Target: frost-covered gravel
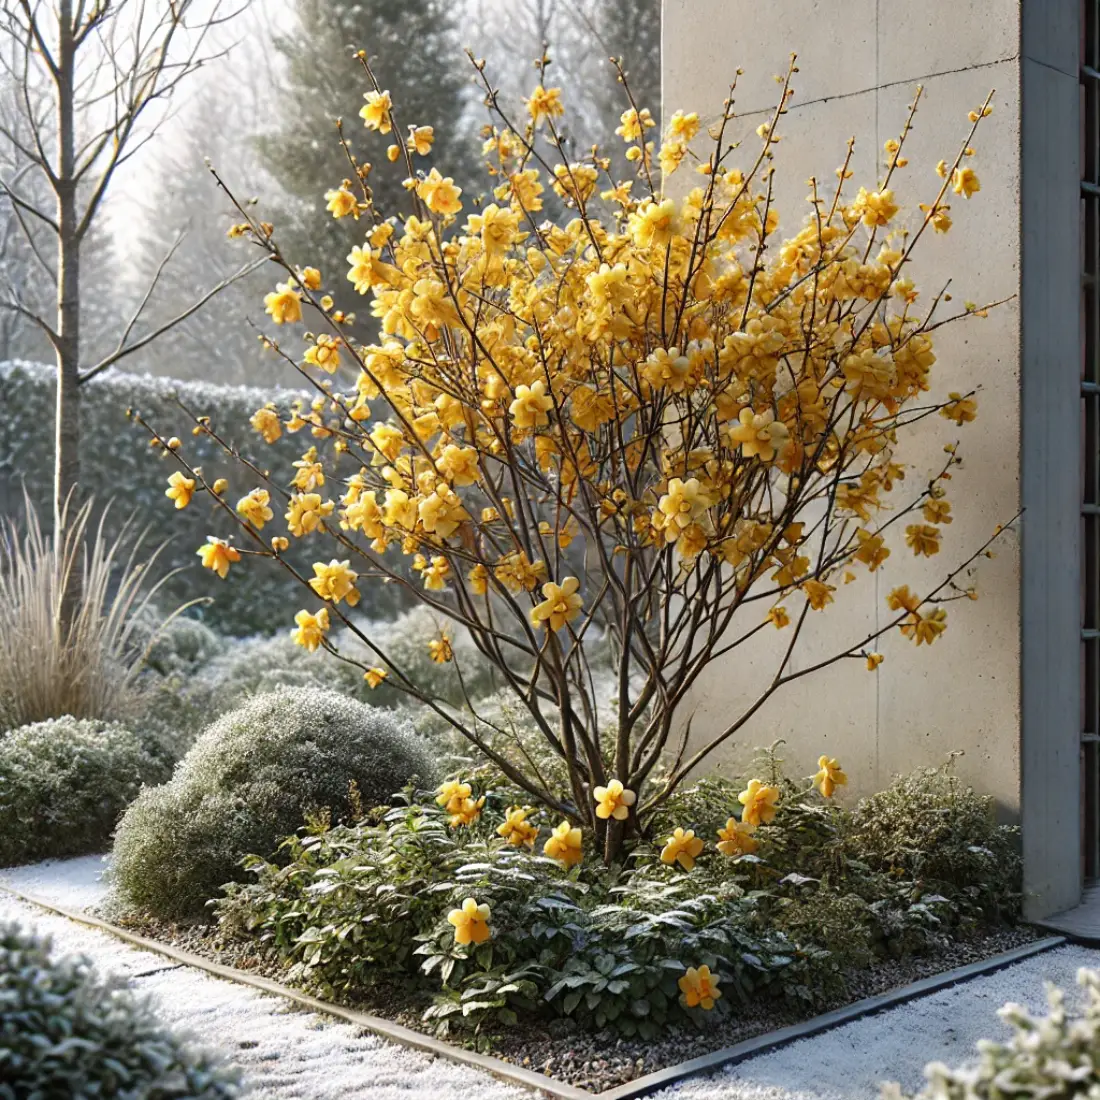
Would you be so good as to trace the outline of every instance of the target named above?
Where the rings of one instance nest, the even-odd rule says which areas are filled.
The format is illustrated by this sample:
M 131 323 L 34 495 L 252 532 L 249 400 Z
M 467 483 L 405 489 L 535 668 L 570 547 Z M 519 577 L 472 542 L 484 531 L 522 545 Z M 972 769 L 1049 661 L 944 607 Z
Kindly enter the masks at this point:
M 0 894 L 0 920 L 15 919 L 53 936 L 55 951 L 88 954 L 102 971 L 126 975 L 134 989 L 155 999 L 157 1015 L 165 1022 L 191 1033 L 199 1043 L 222 1053 L 242 1068 L 256 1100 L 526 1100 L 531 1094 L 470 1069 L 435 1059 L 362 1032 L 352 1026 L 292 1008 L 287 1001 L 171 963 L 164 957 L 135 949 L 104 933 L 77 924 Z M 97 878 L 103 866 L 97 856 L 0 872 L 0 881 L 73 910 L 100 901 L 105 889 Z
M 60 950 L 90 954 L 103 970 L 126 973 L 137 988 L 156 997 L 162 1019 L 188 1029 L 207 1046 L 220 1050 L 242 1066 L 258 1097 L 300 1100 L 520 1100 L 531 1095 L 472 1070 L 422 1055 L 357 1031 L 354 1027 L 288 1008 L 285 1001 L 182 967 L 167 968 L 164 958 L 129 947 L 109 936 L 0 896 L 0 919 L 14 916 L 52 934 Z M 935 1059 L 957 1064 L 972 1058 L 976 1040 L 1005 1034 L 995 1010 L 1011 999 L 1039 1012 L 1045 1004 L 1044 979 L 1072 989 L 1080 966 L 1100 967 L 1100 951 L 1068 946 L 1026 960 L 1002 971 L 839 1028 L 706 1077 L 685 1082 L 656 1094 L 662 1100 L 876 1100 L 882 1080 L 899 1080 L 911 1091 L 920 1085 L 924 1064 Z M 98 856 L 0 871 L 0 881 L 73 909 L 97 904 L 105 893 Z

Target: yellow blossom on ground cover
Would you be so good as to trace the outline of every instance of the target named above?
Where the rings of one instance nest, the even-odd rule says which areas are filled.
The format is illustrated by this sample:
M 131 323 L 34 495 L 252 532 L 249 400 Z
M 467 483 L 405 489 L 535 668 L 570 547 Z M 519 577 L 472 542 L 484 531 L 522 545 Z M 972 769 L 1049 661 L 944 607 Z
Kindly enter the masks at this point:
M 837 759 L 822 755 L 818 761 L 818 770 L 813 779 L 813 784 L 825 798 L 832 798 L 837 786 L 847 785 L 847 777 L 841 768 Z
M 361 131 L 346 146 L 353 169 L 324 195 L 330 212 L 350 229 L 347 274 L 364 301 L 354 325 L 330 303 L 311 313 L 305 353 L 277 344 L 321 283 L 307 256 L 284 259 L 268 233 L 250 233 L 284 273 L 265 303 L 274 326 L 268 344 L 297 366 L 316 397 L 256 411 L 252 425 L 266 442 L 309 428 L 316 452 L 262 481 L 268 509 L 285 512 L 287 536 L 317 543 L 316 563 L 346 562 L 365 601 L 370 584 L 393 584 L 430 608 L 439 632 L 423 640 L 433 661 L 448 665 L 456 655 L 443 621 L 458 625 L 565 768 L 569 797 L 550 792 L 528 762 L 497 761 L 528 800 L 572 821 L 555 850 L 583 824 L 608 859 L 738 727 L 745 713 L 720 714 L 677 755 L 683 720 L 674 713 L 710 665 L 773 626 L 784 632 L 764 684 L 786 685 L 804 624 L 844 603 L 848 583 L 862 574 L 901 571 L 899 544 L 935 564 L 953 554 L 944 489 L 958 462 L 955 439 L 941 470 L 908 469 L 899 458 L 914 431 L 970 422 L 978 412 L 975 394 L 937 391 L 937 329 L 951 320 L 977 324 L 987 308 L 938 303 L 934 319 L 913 276 L 912 256 L 956 215 L 949 243 L 965 232 L 966 197 L 979 201 L 974 134 L 990 103 L 978 104 L 936 173 L 907 170 L 910 115 L 878 156 L 823 163 L 805 209 L 777 209 L 768 176 L 784 170 L 786 111 L 793 65 L 757 141 L 730 142 L 728 103 L 705 131 L 695 113 L 674 112 L 659 143 L 650 104 L 624 102 L 618 132 L 635 156 L 626 178 L 615 178 L 600 153 L 558 149 L 567 96 L 547 84 L 545 61 L 514 130 L 482 68 L 475 69 L 493 116 L 483 137 L 490 187 L 463 215 L 463 195 L 444 163 L 420 163 L 435 133 L 402 116 L 400 91 L 385 92 L 362 57 L 368 76 Z M 861 638 L 839 637 L 819 663 L 818 677 L 853 656 L 872 664 L 882 630 L 897 628 L 918 647 L 937 640 L 947 627 L 946 603 L 974 586 L 954 583 L 984 548 L 967 547 L 928 589 L 909 595 L 886 626 Z M 369 160 L 402 141 L 412 156 L 402 209 L 378 209 L 369 184 Z M 598 652 L 619 668 L 616 712 L 606 724 L 590 662 Z M 744 825 L 772 820 L 778 791 L 758 781 L 742 797 Z M 690 159 L 702 170 L 674 195 L 661 191 L 656 145 L 669 168 Z M 631 806 L 594 795 L 609 774 L 637 797 Z M 326 573 L 301 579 L 334 610 L 337 597 Z M 389 684 L 423 700 L 416 676 L 392 666 Z M 476 743 L 481 719 L 457 711 L 446 719 Z M 265 512 L 250 502 L 237 514 L 254 539 Z M 282 533 L 258 551 L 289 570 Z M 336 365 L 357 377 L 338 394 L 326 375 Z M 563 216 L 548 220 L 542 206 L 551 190 L 565 203 Z M 360 138 L 383 145 L 361 158 Z M 677 760 L 667 777 L 657 764 Z
M 455 929 L 454 937 L 457 944 L 462 945 L 484 943 L 492 937 L 489 925 L 491 914 L 490 906 L 486 904 L 478 904 L 474 898 L 467 898 L 460 908 L 453 909 L 448 915 L 448 921 Z
M 661 863 L 670 864 L 678 864 L 685 870 L 692 870 L 696 859 L 703 850 L 704 843 L 701 838 L 696 837 L 693 830 L 677 827 L 672 835 L 668 837 L 660 854 Z
M 718 840 L 716 847 L 722 854 L 732 857 L 755 852 L 759 845 L 757 840 L 752 835 L 755 830 L 755 826 L 731 817 L 727 821 L 725 826 L 718 830 Z
M 497 829 L 497 834 L 506 839 L 512 845 L 516 847 L 525 846 L 532 849 L 537 838 L 539 830 L 537 826 L 527 820 L 527 814 L 531 812 L 530 807 L 511 807 L 505 813 L 505 820 Z
M 743 807 L 741 820 L 747 825 L 756 826 L 769 823 L 775 818 L 776 806 L 780 793 L 778 787 L 764 784 L 760 779 L 751 779 L 746 788 L 737 798 Z
M 636 802 L 636 793 L 625 788 L 620 780 L 616 779 L 609 782 L 607 786 L 597 786 L 592 793 L 596 803 L 596 816 L 601 819 L 614 819 L 622 822 L 629 817 L 630 809 Z
M 556 859 L 566 867 L 570 867 L 582 861 L 583 857 L 583 840 L 581 828 L 573 826 L 569 821 L 563 821 L 553 829 L 551 836 L 544 845 L 544 853 L 551 858 Z
M 716 1001 L 721 998 L 722 994 L 716 979 L 712 974 L 708 966 L 704 965 L 697 968 L 689 967 L 684 975 L 679 979 L 678 984 L 687 1006 L 691 1008 L 698 1007 L 708 1011 L 713 1009 Z

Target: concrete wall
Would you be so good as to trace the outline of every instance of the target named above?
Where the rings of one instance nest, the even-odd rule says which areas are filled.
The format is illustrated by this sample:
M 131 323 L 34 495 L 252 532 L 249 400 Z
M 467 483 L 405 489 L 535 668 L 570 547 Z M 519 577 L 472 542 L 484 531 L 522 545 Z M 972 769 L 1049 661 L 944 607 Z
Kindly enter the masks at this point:
M 937 558 L 916 560 L 901 544 L 880 572 L 839 590 L 836 605 L 816 617 L 792 664 L 797 669 L 836 649 L 838 638 L 857 640 L 886 614 L 885 595 L 897 583 L 927 589 L 1015 514 L 1021 503 L 1021 432 L 1027 426 L 1032 452 L 1049 453 L 1056 417 L 1063 429 L 1054 458 L 1029 473 L 1027 496 L 1041 507 L 1044 481 L 1055 462 L 1070 482 L 1050 505 L 1036 545 L 1031 615 L 1043 619 L 1041 586 L 1060 583 L 1058 629 L 1036 631 L 1027 650 L 1040 675 L 1059 674 L 1043 688 L 1026 693 L 1033 725 L 1046 727 L 1025 752 L 1035 809 L 1062 843 L 1061 864 L 1048 866 L 1041 839 L 1032 848 L 1037 907 L 1052 911 L 1076 900 L 1077 623 L 1073 536 L 1076 526 L 1074 404 L 1065 422 L 1066 401 L 1075 401 L 1077 314 L 1058 316 L 1058 307 L 1077 308 L 1077 289 L 1037 273 L 1025 288 L 1048 287 L 1023 350 L 1036 373 L 1071 355 L 1052 417 L 1036 403 L 1030 419 L 1022 415 L 1021 362 L 1021 122 L 1033 144 L 1051 143 L 1051 116 L 1076 96 L 1076 42 L 1049 30 L 1044 12 L 1059 6 L 1076 9 L 1076 0 L 1044 2 L 1032 36 L 1048 57 L 1022 60 L 1020 0 L 966 0 L 916 5 L 874 0 L 786 0 L 763 11 L 755 0 L 664 0 L 664 116 L 679 108 L 714 118 L 739 66 L 736 106 L 748 161 L 757 140 L 753 131 L 770 113 L 790 52 L 799 54 L 795 98 L 778 131 L 784 136 L 775 159 L 782 229 L 794 233 L 802 224 L 810 175 L 831 191 L 849 136 L 857 139 L 852 191 L 881 175 L 883 142 L 899 134 L 917 83 L 925 88 L 915 129 L 906 145 L 910 166 L 896 175 L 894 189 L 907 211 L 935 197 L 937 160 L 952 159 L 967 129 L 966 114 L 996 88 L 995 109 L 975 142 L 982 191 L 969 202 L 952 195 L 953 231 L 923 240 L 913 272 L 926 302 L 950 276 L 956 302 L 1014 299 L 984 320 L 970 320 L 939 332 L 934 384 L 937 394 L 980 386 L 978 421 L 959 430 L 939 417 L 927 422 L 900 450 L 912 486 L 943 462 L 943 443 L 958 436 L 965 461 L 949 491 L 956 515 Z M 917 649 L 894 631 L 877 646 L 887 659 L 875 674 L 855 660 L 795 683 L 771 700 L 718 762 L 723 769 L 742 766 L 755 747 L 786 737 L 785 755 L 794 774 L 809 774 L 819 752 L 839 756 L 857 793 L 884 785 L 897 772 L 941 761 L 961 749 L 960 772 L 1015 817 L 1021 811 L 1022 644 L 1022 568 L 1019 536 L 1010 532 L 975 572 L 980 601 L 950 604 L 948 632 L 933 646 Z M 750 701 L 775 668 L 783 635 L 773 632 L 770 651 L 737 657 L 717 669 L 690 702 L 696 743 Z M 1074 161 L 1056 172 L 1061 202 L 1053 241 L 1024 237 L 1037 262 L 1059 262 L 1071 281 L 1078 278 L 1075 244 L 1077 167 Z M 1047 107 L 1021 111 L 1021 78 L 1025 89 L 1042 85 Z M 1033 210 L 1049 200 L 1039 173 L 1032 172 Z M 1056 133 L 1076 125 L 1073 107 Z M 680 173 L 669 189 L 693 184 Z

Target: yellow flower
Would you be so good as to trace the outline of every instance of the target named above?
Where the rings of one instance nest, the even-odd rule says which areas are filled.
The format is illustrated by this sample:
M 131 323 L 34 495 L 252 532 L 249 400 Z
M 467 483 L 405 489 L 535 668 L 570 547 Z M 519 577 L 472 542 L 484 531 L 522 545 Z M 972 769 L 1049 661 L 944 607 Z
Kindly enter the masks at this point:
M 334 559 L 326 565 L 322 563 L 314 563 L 312 567 L 315 575 L 309 582 L 311 587 L 320 598 L 337 604 L 344 600 L 351 606 L 355 606 L 359 601 L 361 595 L 355 585 L 358 575 L 350 566 L 350 560 L 338 561 Z
M 883 654 L 875 652 L 867 653 L 866 660 L 866 666 L 868 671 L 874 671 L 883 663 L 885 659 Z
M 547 89 L 540 84 L 534 90 L 531 95 L 526 101 L 528 111 L 535 126 L 539 125 L 542 119 L 558 117 L 564 114 L 564 107 L 561 101 L 561 89 L 557 87 Z
M 847 776 L 842 770 L 837 759 L 823 755 L 819 757 L 818 764 L 819 769 L 813 779 L 813 784 L 825 798 L 831 798 L 835 792 L 837 786 L 847 785 Z
M 299 493 L 290 497 L 285 517 L 291 534 L 301 538 L 315 530 L 324 518 L 331 514 L 335 504 L 331 501 L 323 501 L 318 493 Z
M 364 674 L 364 679 L 372 690 L 378 687 L 388 676 L 388 670 L 375 666 L 367 669 Z
M 266 489 L 255 488 L 246 496 L 241 498 L 236 505 L 236 511 L 256 529 L 261 530 L 267 522 L 273 518 L 273 510 L 269 507 L 270 495 Z
M 932 556 L 939 552 L 941 533 L 940 528 L 927 524 L 913 524 L 907 526 L 905 536 L 907 545 L 913 550 L 916 556 Z
M 294 643 L 303 647 L 310 652 L 316 651 L 322 644 L 325 634 L 331 628 L 328 608 L 322 608 L 313 615 L 304 609 L 299 611 L 295 616 L 296 629 L 291 632 L 291 636 Z
M 695 858 L 703 851 L 704 843 L 702 839 L 696 837 L 694 831 L 677 827 L 674 831 L 672 836 L 668 837 L 664 847 L 660 854 L 661 861 L 666 864 L 679 863 L 682 868 L 689 871 L 694 868 Z
M 449 636 L 445 633 L 441 633 L 439 638 L 430 640 L 428 644 L 431 658 L 435 663 L 441 664 L 450 662 L 454 656 L 453 650 Z
M 432 126 L 416 126 L 409 124 L 408 146 L 418 155 L 425 156 L 430 153 L 434 139 L 434 130 Z
M 460 780 L 449 780 L 441 783 L 437 790 L 436 803 L 445 808 L 448 813 L 453 813 L 473 794 L 471 785 Z
M 294 323 L 300 322 L 302 317 L 301 306 L 301 295 L 288 283 L 279 283 L 274 292 L 267 294 L 264 299 L 265 310 L 272 318 L 275 324 Z
M 890 554 L 890 550 L 885 547 L 883 535 L 873 534 L 861 528 L 856 531 L 859 546 L 854 555 L 855 559 L 868 565 L 870 571 L 874 573 Z
M 914 640 L 918 646 L 922 644 L 931 645 L 946 629 L 947 610 L 938 607 L 923 615 L 915 612 L 911 614 L 907 620 L 901 624 L 899 628 L 904 635 Z
M 887 603 L 890 610 L 896 611 L 904 609 L 912 613 L 916 612 L 922 602 L 919 597 L 912 593 L 907 585 L 903 585 L 891 590 L 887 597 Z
M 852 213 L 868 227 L 884 227 L 897 214 L 899 207 L 893 200 L 893 192 L 888 189 L 881 192 L 869 192 L 861 186 L 852 207 Z
M 436 591 L 445 591 L 447 579 L 450 575 L 450 564 L 443 555 L 434 555 L 431 560 L 430 564 L 425 567 L 422 572 L 422 578 L 425 589 Z
M 963 196 L 968 199 L 975 193 L 981 190 L 980 182 L 974 170 L 968 167 L 961 167 L 954 170 L 951 186 L 954 192 Z
M 639 111 L 632 107 L 624 111 L 620 117 L 620 125 L 614 132 L 626 142 L 635 142 L 642 138 L 646 129 L 651 128 L 656 125 L 648 108 L 643 108 Z
M 718 830 L 718 842 L 716 846 L 721 853 L 730 857 L 734 857 L 755 852 L 759 845 L 752 835 L 755 830 L 754 826 L 731 817 L 727 821 L 725 827 Z
M 459 198 L 462 189 L 456 186 L 451 177 L 442 177 L 437 169 L 433 167 L 426 178 L 418 182 L 416 186 L 417 193 L 431 211 L 441 215 L 456 215 L 463 207 Z
M 361 109 L 359 113 L 367 128 L 386 134 L 393 128 L 390 113 L 393 105 L 389 91 L 371 91 L 364 94 L 365 104 Z
M 479 818 L 486 799 L 483 796 L 476 800 L 468 798 L 461 801 L 450 813 L 449 825 L 453 828 L 467 827 Z
M 472 591 L 477 595 L 482 596 L 486 595 L 488 591 L 489 581 L 489 574 L 488 570 L 484 565 L 479 563 L 470 570 L 467 576 L 468 582 Z
M 679 979 L 678 984 L 687 1006 L 692 1008 L 698 1006 L 708 1011 L 714 1008 L 715 1002 L 723 996 L 716 980 L 708 966 L 704 965 L 697 968 L 688 968 L 684 976 Z
M 639 210 L 630 216 L 630 229 L 635 242 L 642 248 L 654 247 L 663 248 L 670 243 L 676 222 L 676 205 L 670 198 L 661 201 L 647 200 Z
M 282 431 L 281 422 L 277 412 L 270 406 L 265 406 L 254 413 L 250 419 L 250 424 L 263 438 L 266 443 L 273 443 L 281 437 Z
M 574 620 L 579 615 L 584 601 L 578 594 L 579 580 L 571 576 L 563 579 L 560 585 L 551 581 L 542 586 L 543 601 L 531 608 L 530 615 L 532 625 L 537 628 L 545 623 L 549 624 L 551 630 L 560 630 L 565 624 Z
M 932 205 L 922 203 L 918 206 L 926 216 L 926 220 L 932 224 L 936 232 L 945 233 L 950 229 L 953 223 L 948 211 L 949 207 L 941 205 L 933 207 Z
M 510 844 L 516 847 L 525 846 L 532 848 L 537 838 L 539 830 L 537 826 L 527 821 L 526 816 L 530 811 L 530 807 L 510 807 L 505 814 L 505 820 L 497 829 L 498 835 L 508 840 Z
M 271 539 L 271 546 L 274 551 L 279 552 L 286 551 L 289 547 L 289 540 L 281 536 L 276 536 Z
M 322 281 L 322 277 L 320 271 L 313 267 L 305 267 L 300 274 L 300 280 L 303 286 L 310 290 L 316 291 L 321 287 Z
M 767 785 L 754 778 L 748 784 L 747 788 L 737 797 L 743 808 L 741 821 L 753 827 L 771 822 L 776 815 L 776 803 L 780 794 L 778 787 Z
M 964 423 L 971 422 L 976 418 L 977 403 L 974 399 L 966 398 L 956 392 L 949 393 L 950 402 L 940 410 L 940 415 L 960 425 Z
M 681 355 L 679 348 L 673 347 L 668 349 L 660 348 L 651 353 L 643 365 L 642 375 L 652 386 L 668 388 L 672 393 L 679 393 L 684 390 L 689 380 L 691 364 L 687 356 Z
M 358 220 L 360 210 L 358 201 L 353 193 L 344 186 L 339 189 L 330 190 L 325 193 L 326 209 L 333 214 L 333 218 L 341 218 L 349 215 Z
M 570 867 L 582 861 L 583 857 L 583 842 L 581 828 L 572 826 L 568 821 L 563 821 L 553 829 L 551 836 L 546 842 L 543 850 L 546 855 L 560 862 L 566 867 Z
M 486 904 L 478 904 L 474 898 L 466 898 L 461 908 L 453 909 L 448 915 L 448 921 L 455 929 L 454 937 L 456 944 L 463 945 L 484 943 L 491 938 L 491 931 L 488 924 L 491 914 L 490 907 Z
M 685 481 L 679 478 L 669 479 L 666 493 L 659 498 L 657 512 L 654 517 L 654 528 L 663 532 L 666 542 L 671 543 L 676 541 L 680 536 L 710 505 L 710 501 L 703 492 L 699 480 L 693 477 Z
M 700 123 L 698 114 L 694 112 L 687 114 L 678 109 L 670 119 L 668 129 L 669 135 L 679 141 L 686 142 L 692 141 L 698 132 Z
M 217 478 L 211 487 L 211 491 L 214 495 L 219 496 L 223 495 L 228 488 L 228 481 L 224 478 Z
M 339 344 L 336 338 L 327 334 L 319 334 L 315 344 L 307 349 L 304 356 L 305 362 L 309 363 L 330 374 L 335 373 L 340 364 Z
M 174 501 L 176 510 L 185 508 L 190 502 L 193 496 L 196 484 L 195 480 L 187 477 L 180 471 L 174 471 L 168 479 L 169 487 L 164 494 Z
M 629 808 L 635 804 L 636 798 L 635 792 L 625 788 L 620 780 L 614 779 L 606 786 L 598 786 L 594 788 L 593 793 L 596 804 L 596 817 L 603 819 L 613 818 L 620 821 L 626 820 L 630 812 Z
M 459 446 L 455 444 L 448 444 L 443 450 L 436 462 L 437 469 L 453 486 L 464 487 L 473 484 L 480 480 L 481 474 L 478 464 L 478 453 L 476 448 Z
M 509 412 L 517 428 L 524 429 L 544 426 L 549 423 L 548 411 L 554 406 L 553 398 L 547 394 L 545 381 L 538 379 L 529 386 L 520 383 L 515 389 L 515 397 L 509 407 Z
M 803 581 L 801 587 L 806 596 L 812 610 L 818 611 L 824 609 L 828 604 L 833 602 L 832 592 L 835 591 L 835 587 L 814 579 Z
M 239 551 L 224 540 L 208 535 L 208 542 L 201 547 L 197 552 L 201 558 L 202 566 L 217 573 L 220 578 L 225 579 L 231 563 L 235 563 L 241 560 Z
M 776 420 L 773 412 L 769 409 L 761 413 L 754 413 L 751 407 L 745 407 L 740 411 L 737 425 L 729 429 L 729 436 L 731 443 L 740 445 L 743 458 L 759 457 L 762 462 L 770 462 L 774 460 L 778 452 L 789 439 L 789 431 L 784 423 Z
M 952 520 L 950 503 L 944 498 L 930 498 L 924 505 L 922 510 L 925 518 L 929 523 L 940 524 L 950 524 Z
M 785 608 L 781 605 L 772 608 L 769 612 L 768 617 L 769 619 L 777 629 L 781 629 L 789 625 L 790 621 L 789 615 Z

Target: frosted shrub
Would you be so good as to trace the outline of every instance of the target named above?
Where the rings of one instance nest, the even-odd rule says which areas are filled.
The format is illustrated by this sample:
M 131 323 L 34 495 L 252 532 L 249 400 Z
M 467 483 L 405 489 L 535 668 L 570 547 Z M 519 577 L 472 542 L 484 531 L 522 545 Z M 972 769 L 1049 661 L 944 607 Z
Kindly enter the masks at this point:
M 253 697 L 211 724 L 184 759 L 168 784 L 142 793 L 119 825 L 114 854 L 114 870 L 119 893 L 124 903 L 170 917 L 198 916 L 224 883 L 241 876 L 240 860 L 250 852 L 270 857 L 283 838 L 302 827 L 307 814 L 328 811 L 333 821 L 349 820 L 359 807 L 348 786 L 354 781 L 363 807 L 386 803 L 414 777 L 427 782 L 433 777 L 433 761 L 410 729 L 392 714 L 320 688 L 283 688 Z
M 164 777 L 135 734 L 118 724 L 64 717 L 21 727 L 0 739 L 0 866 L 99 851 L 108 847 L 113 830 L 129 803 L 136 797 L 144 781 L 154 781 Z
M 97 977 L 86 957 L 51 958 L 50 942 L 9 923 L 0 925 L 0 1097 L 110 1097 L 116 1100 L 226 1100 L 241 1094 L 237 1076 L 191 1048 L 157 1022 L 149 1008 L 124 987 Z

